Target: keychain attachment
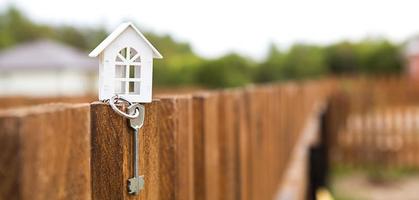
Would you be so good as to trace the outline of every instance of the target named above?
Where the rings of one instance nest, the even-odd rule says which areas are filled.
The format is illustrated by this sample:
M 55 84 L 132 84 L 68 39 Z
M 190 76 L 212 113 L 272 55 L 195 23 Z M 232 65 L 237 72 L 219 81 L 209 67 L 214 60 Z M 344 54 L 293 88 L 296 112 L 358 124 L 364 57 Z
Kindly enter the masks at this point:
M 133 150 L 133 170 L 134 172 L 132 177 L 128 179 L 128 193 L 132 195 L 138 195 L 139 193 L 144 187 L 145 180 L 143 175 L 139 175 L 139 152 L 138 154 L 139 148 L 139 130 L 143 125 L 144 122 L 145 108 L 144 106 L 138 103 L 133 103 L 115 94 L 109 101 L 111 108 L 119 115 L 123 117 L 128 118 L 131 128 L 134 129 L 133 137 L 134 141 Z M 122 111 L 114 104 L 119 102 L 121 101 L 128 104 L 127 110 L 128 114 Z
M 140 114 L 138 108 L 137 108 L 133 114 L 128 114 L 120 110 L 115 104 L 116 103 L 120 101 L 122 101 L 129 104 L 127 105 L 129 106 L 134 105 L 131 102 L 123 98 L 118 96 L 119 95 L 116 95 L 110 98 L 109 103 L 112 109 L 119 115 L 129 119 L 134 119 L 138 118 Z

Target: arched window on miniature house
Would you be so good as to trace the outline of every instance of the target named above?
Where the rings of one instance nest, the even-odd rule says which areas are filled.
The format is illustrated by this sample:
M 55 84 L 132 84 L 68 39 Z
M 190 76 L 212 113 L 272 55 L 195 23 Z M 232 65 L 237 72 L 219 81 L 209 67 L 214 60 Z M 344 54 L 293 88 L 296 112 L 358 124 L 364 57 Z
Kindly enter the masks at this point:
M 140 55 L 133 47 L 127 47 L 120 50 L 117 55 L 115 59 L 115 94 L 140 94 L 141 74 L 141 60 Z

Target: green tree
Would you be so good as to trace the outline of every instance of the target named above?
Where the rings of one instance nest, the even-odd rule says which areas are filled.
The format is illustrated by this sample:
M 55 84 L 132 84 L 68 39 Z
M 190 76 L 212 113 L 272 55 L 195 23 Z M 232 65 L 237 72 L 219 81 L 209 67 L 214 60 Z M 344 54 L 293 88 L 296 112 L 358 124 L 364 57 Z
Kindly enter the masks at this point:
M 334 74 L 350 74 L 355 73 L 359 71 L 359 58 L 356 51 L 355 45 L 349 42 L 345 41 L 344 42 L 340 42 L 329 46 L 325 48 L 325 51 L 326 61 L 330 72 Z
M 252 62 L 236 54 L 229 54 L 218 59 L 212 60 L 206 62 L 198 69 L 196 77 L 196 82 L 201 85 L 213 88 L 232 87 L 241 86 L 252 82 L 252 73 L 253 69 Z
M 284 59 L 285 57 L 284 53 L 280 52 L 277 47 L 273 44 L 271 44 L 269 49 L 267 58 L 260 65 L 257 69 L 256 77 L 255 78 L 256 82 L 269 82 L 284 79 L 284 74 L 282 74 L 282 67 L 284 63 Z
M 64 26 L 56 28 L 56 39 L 62 42 L 70 45 L 79 49 L 88 50 L 88 44 L 86 35 L 80 30 L 74 27 L 70 26 Z
M 356 45 L 356 51 L 359 58 L 359 68 L 361 72 L 368 74 L 390 74 L 399 73 L 403 71 L 403 59 L 400 49 L 395 45 L 386 40 L 378 38 L 380 39 L 367 39 L 362 41 Z
M 109 33 L 106 30 L 104 26 L 97 26 L 99 27 L 88 28 L 84 29 L 83 32 L 85 38 L 86 44 L 86 50 L 90 51 L 92 50 L 101 42 L 107 37 Z
M 282 76 L 287 79 L 296 79 L 307 78 L 318 77 L 327 73 L 328 72 L 328 68 L 325 57 L 323 49 L 320 47 L 309 45 L 299 44 L 295 44 L 297 45 L 293 45 L 285 57 L 281 69 Z
M 186 85 L 194 85 L 196 72 L 204 60 L 200 57 L 195 54 L 188 43 L 175 41 L 171 36 L 165 35 L 162 36 L 148 32 L 145 35 L 155 46 L 164 57 L 164 59 L 160 60 L 155 60 L 154 69 L 154 80 L 157 85 L 166 87 L 170 87 Z
M 1 14 L 0 19 L 0 48 L 3 48 L 11 46 L 21 42 L 30 41 L 38 38 L 42 38 L 51 37 L 53 33 L 53 31 L 50 27 L 46 26 L 37 25 L 33 23 L 22 14 L 18 9 L 14 7 L 10 7 L 5 13 Z

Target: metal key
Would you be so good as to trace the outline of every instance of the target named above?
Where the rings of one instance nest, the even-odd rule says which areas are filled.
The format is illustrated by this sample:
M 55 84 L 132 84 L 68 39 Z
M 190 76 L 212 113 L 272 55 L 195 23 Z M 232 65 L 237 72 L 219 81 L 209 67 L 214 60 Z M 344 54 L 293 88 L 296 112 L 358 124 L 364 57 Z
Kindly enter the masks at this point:
M 137 118 L 131 119 L 130 120 L 130 126 L 134 129 L 134 133 L 133 158 L 134 164 L 133 162 L 134 175 L 132 178 L 128 179 L 128 190 L 129 194 L 136 195 L 138 195 L 140 190 L 143 189 L 144 185 L 144 176 L 139 176 L 139 166 L 138 168 L 139 157 L 138 153 L 139 147 L 139 129 L 143 126 L 145 110 L 144 106 L 140 104 L 132 104 L 132 105 L 128 107 L 128 113 L 133 115 L 135 111 L 139 112 L 139 116 Z

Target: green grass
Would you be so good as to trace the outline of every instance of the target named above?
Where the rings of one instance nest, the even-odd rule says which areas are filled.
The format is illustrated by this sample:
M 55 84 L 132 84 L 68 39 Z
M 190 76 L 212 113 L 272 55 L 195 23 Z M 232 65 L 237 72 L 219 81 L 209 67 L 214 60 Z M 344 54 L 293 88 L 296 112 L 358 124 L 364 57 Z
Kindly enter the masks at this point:
M 395 182 L 403 179 L 410 176 L 419 174 L 419 169 L 416 168 L 398 167 L 391 168 L 387 167 L 374 166 L 354 167 L 349 166 L 345 165 L 335 165 L 331 172 L 331 191 L 333 195 L 336 200 L 364 200 L 356 196 L 356 192 L 345 190 L 341 188 L 337 188 L 335 184 L 339 179 L 343 179 L 354 175 L 361 175 L 366 177 L 370 181 L 377 184 L 385 184 Z
M 419 174 L 419 169 L 417 168 L 401 167 L 383 167 L 374 165 L 359 167 L 353 167 L 346 165 L 336 165 L 338 166 L 334 166 L 331 172 L 331 176 L 334 177 L 347 176 L 356 173 L 361 173 L 366 174 L 367 177 L 371 179 L 379 179 L 385 181 L 392 181 L 400 179 L 409 176 Z

